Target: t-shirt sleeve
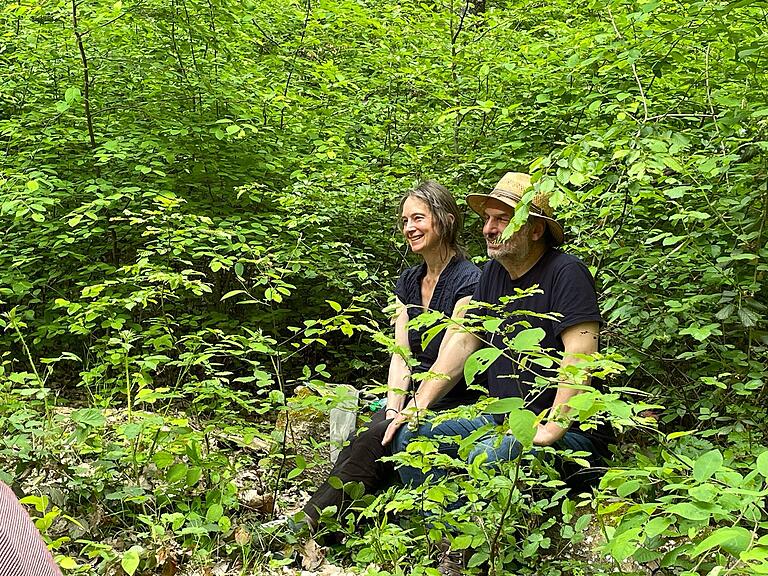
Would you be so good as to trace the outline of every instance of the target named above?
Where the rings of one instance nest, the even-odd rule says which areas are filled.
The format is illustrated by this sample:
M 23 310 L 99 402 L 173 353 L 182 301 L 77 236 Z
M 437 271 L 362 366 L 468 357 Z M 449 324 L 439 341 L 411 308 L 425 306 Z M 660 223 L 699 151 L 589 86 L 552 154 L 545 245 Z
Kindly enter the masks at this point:
M 454 303 L 463 298 L 474 295 L 476 291 L 481 273 L 479 268 L 468 262 L 466 266 L 461 270 L 458 276 L 454 296 Z
M 597 300 L 594 279 L 584 264 L 578 261 L 564 266 L 558 273 L 553 286 L 553 311 L 561 315 L 561 321 L 555 324 L 555 333 L 559 336 L 565 329 L 583 322 L 602 322 Z

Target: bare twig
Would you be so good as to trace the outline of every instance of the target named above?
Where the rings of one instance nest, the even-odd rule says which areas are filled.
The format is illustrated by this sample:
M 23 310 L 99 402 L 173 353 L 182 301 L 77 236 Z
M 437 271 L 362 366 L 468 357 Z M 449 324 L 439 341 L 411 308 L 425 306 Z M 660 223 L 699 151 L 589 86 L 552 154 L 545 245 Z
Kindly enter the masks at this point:
M 83 36 L 79 30 L 77 14 L 77 4 L 75 0 L 72 0 L 72 16 L 73 30 L 80 55 L 83 68 L 83 96 L 86 121 L 90 144 L 92 148 L 96 148 L 96 144 L 92 119 L 90 108 L 90 84 L 88 60 L 84 49 Z
M 452 44 L 455 44 L 460 33 L 461 33 L 466 16 L 469 12 L 469 8 L 470 0 L 466 0 L 465 6 L 461 12 L 460 17 L 459 24 L 455 32 L 452 37 Z
M 647 101 L 643 87 L 639 77 L 635 63 L 630 63 L 634 78 L 639 89 L 644 111 L 644 122 L 648 121 L 649 117 Z M 608 6 L 608 13 L 612 26 L 617 37 L 622 40 L 624 39 L 616 24 L 610 8 Z
M 263 30 L 255 19 L 256 18 L 252 18 L 252 22 L 254 26 L 258 29 L 267 40 L 273 44 L 278 47 L 280 47 L 280 44 L 275 40 L 264 30 Z
M 284 87 L 283 96 L 287 96 L 290 84 L 296 64 L 298 54 L 302 47 L 306 33 L 311 12 L 311 0 L 306 0 L 306 9 L 302 31 L 298 46 L 294 52 L 288 76 Z M 281 110 L 280 123 L 279 128 L 283 130 L 284 122 L 285 107 Z

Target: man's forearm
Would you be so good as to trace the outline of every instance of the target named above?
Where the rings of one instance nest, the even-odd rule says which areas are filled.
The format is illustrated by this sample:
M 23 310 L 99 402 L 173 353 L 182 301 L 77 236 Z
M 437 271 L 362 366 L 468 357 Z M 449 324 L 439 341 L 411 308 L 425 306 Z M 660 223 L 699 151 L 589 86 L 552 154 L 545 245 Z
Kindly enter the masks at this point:
M 569 401 L 580 392 L 578 389 L 572 388 L 561 373 L 561 381 L 558 386 L 554 400 L 547 416 L 547 421 L 539 426 L 534 443 L 540 445 L 550 445 L 563 437 L 566 433 L 570 425 L 567 415 L 570 410 Z M 599 331 L 599 325 L 593 322 L 579 324 L 565 330 L 562 335 L 565 350 L 561 364 L 561 369 L 579 362 L 578 355 L 585 355 L 594 354 L 597 350 L 597 339 Z M 589 383 L 591 377 L 587 376 L 586 381 L 581 383 Z
M 462 377 L 464 364 L 471 354 L 480 347 L 480 341 L 471 333 L 464 332 L 454 334 L 445 347 L 441 349 L 439 357 L 429 371 L 439 376 L 421 382 L 414 397 L 416 407 L 420 409 L 429 408 L 448 393 Z

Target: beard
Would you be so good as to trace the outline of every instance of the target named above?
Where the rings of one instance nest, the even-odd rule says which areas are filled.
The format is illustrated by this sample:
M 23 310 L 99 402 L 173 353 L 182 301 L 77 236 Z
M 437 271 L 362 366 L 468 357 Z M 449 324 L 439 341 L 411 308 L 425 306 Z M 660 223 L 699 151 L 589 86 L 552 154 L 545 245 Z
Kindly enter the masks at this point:
M 526 223 L 507 240 L 505 242 L 495 243 L 491 242 L 487 247 L 487 253 L 488 257 L 499 261 L 506 260 L 510 260 L 516 262 L 524 262 L 530 254 L 533 242 L 530 237 L 531 233 L 530 226 Z

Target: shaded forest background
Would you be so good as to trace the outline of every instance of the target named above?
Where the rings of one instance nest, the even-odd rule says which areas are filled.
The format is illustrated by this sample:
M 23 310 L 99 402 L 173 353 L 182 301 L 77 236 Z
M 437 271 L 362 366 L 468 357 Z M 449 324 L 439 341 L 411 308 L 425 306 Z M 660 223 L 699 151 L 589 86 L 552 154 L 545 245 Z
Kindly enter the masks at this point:
M 332 384 L 368 386 L 385 380 L 387 350 L 375 333 L 388 330 L 384 309 L 397 275 L 409 261 L 396 227 L 397 199 L 421 178 L 436 178 L 458 196 L 485 190 L 508 170 L 531 170 L 541 188 L 552 191 L 567 232 L 568 249 L 589 264 L 597 280 L 605 326 L 604 347 L 625 366 L 612 397 L 641 404 L 611 416 L 623 431 L 624 465 L 606 478 L 589 521 L 602 521 L 612 559 L 659 563 L 674 574 L 768 574 L 766 415 L 766 222 L 768 214 L 768 7 L 761 1 L 592 0 L 584 3 L 521 1 L 454 2 L 199 0 L 58 1 L 26 0 L 0 7 L 0 298 L 1 306 L 0 411 L 2 478 L 27 499 L 66 573 L 164 573 L 226 561 L 244 572 L 284 562 L 256 528 L 273 509 L 244 506 L 240 497 L 244 485 L 272 498 L 287 486 L 311 483 L 311 462 L 287 449 L 273 423 L 277 412 L 333 403 Z M 424 573 L 430 537 L 390 523 L 384 545 L 375 529 L 351 539 L 341 559 L 377 571 Z M 542 522 L 509 541 L 508 563 L 537 557 L 552 547 Z M 481 260 L 478 221 L 468 214 L 467 237 L 472 255 Z M 287 400 L 299 384 L 314 389 L 318 397 L 292 404 Z M 470 533 L 470 545 L 493 557 L 493 541 Z M 645 404 L 658 405 L 659 433 L 641 415 Z M 555 571 L 579 574 L 578 560 L 559 560 Z M 571 518 L 562 493 L 551 501 Z M 571 528 L 558 536 L 570 543 L 580 535 Z

